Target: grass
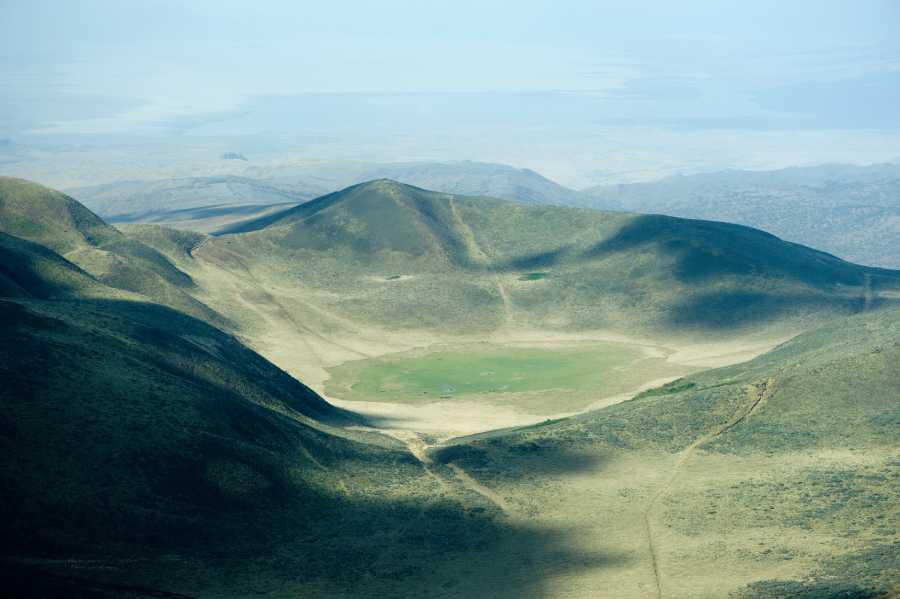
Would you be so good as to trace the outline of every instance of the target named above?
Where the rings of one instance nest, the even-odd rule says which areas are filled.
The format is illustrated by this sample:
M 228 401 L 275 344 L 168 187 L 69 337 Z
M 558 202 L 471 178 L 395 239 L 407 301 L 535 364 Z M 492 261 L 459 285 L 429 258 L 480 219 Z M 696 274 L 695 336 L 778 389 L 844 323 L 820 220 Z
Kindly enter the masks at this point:
M 468 395 L 487 393 L 509 393 L 552 390 L 602 389 L 614 375 L 615 369 L 624 367 L 641 356 L 640 350 L 611 344 L 587 348 L 545 349 L 485 346 L 465 351 L 438 351 L 419 356 L 399 358 L 388 358 L 344 365 L 331 370 L 333 378 L 328 387 L 330 392 L 346 389 L 343 399 L 362 400 L 418 401 L 445 397 L 464 397 Z M 348 385 L 347 376 L 353 380 Z

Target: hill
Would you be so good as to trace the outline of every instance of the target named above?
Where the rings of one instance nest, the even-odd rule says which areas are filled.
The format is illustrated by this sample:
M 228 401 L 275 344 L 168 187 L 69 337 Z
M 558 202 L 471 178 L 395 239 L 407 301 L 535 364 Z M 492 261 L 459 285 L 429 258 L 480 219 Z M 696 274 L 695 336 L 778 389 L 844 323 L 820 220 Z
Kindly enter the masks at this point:
M 666 332 L 718 332 L 765 327 L 777 322 L 802 328 L 802 321 L 833 314 L 848 314 L 897 300 L 882 295 L 900 284 L 899 272 L 862 267 L 748 227 L 723 223 L 546 206 L 528 206 L 487 198 L 464 197 L 432 192 L 384 179 L 336 192 L 277 215 L 251 221 L 204 245 L 198 256 L 214 260 L 226 251 L 267 281 L 302 281 L 304 286 L 336 293 L 329 310 L 387 327 L 431 327 L 446 331 L 489 330 L 508 325 L 564 330 L 601 329 Z
M 862 167 L 839 165 L 785 169 L 777 171 L 729 171 L 667 178 L 656 182 L 591 188 L 581 193 L 578 204 L 605 210 L 617 210 L 729 221 L 760 228 L 790 240 L 817 247 L 855 262 L 893 268 L 900 266 L 900 166 L 892 163 Z
M 806 333 L 747 363 L 692 375 L 623 403 L 596 412 L 521 429 L 479 435 L 432 450 L 435 461 L 460 466 L 511 504 L 511 509 L 537 514 L 538 521 L 564 521 L 583 527 L 585 534 L 602 531 L 606 551 L 630 549 L 652 561 L 652 568 L 630 570 L 635 578 L 620 588 L 620 596 L 653 596 L 655 587 L 661 596 L 811 597 L 887 597 L 900 588 L 896 510 L 891 507 L 900 487 L 896 469 L 897 425 L 900 420 L 900 373 L 895 366 L 900 356 L 900 310 L 854 316 Z M 603 514 L 591 514 L 588 505 L 603 505 Z M 547 473 L 538 483 L 533 480 L 534 472 Z M 715 572 L 707 567 L 714 554 Z
M 328 189 L 303 181 L 296 181 L 287 186 L 235 175 L 212 177 L 198 177 L 167 179 L 155 181 L 126 181 L 69 189 L 69 193 L 87 206 L 112 222 L 130 223 L 135 222 L 154 223 L 207 232 L 254 215 L 295 205 L 324 193 Z
M 126 236 L 72 198 L 61 193 L 24 180 L 0 177 L 0 232 L 46 246 L 108 286 L 140 294 L 148 298 L 212 322 L 224 324 L 222 317 L 191 296 L 196 286 L 190 276 L 179 268 L 164 254 L 149 246 Z
M 458 485 L 441 483 L 398 442 L 378 434 L 343 427 L 364 424 L 358 417 L 338 409 L 226 333 L 192 317 L 107 286 L 46 247 L 0 233 L 0 454 L 0 475 L 5 507 L 0 547 L 0 583 L 13 596 L 71 597 L 178 596 L 240 597 L 266 586 L 312 596 L 418 596 L 419 590 L 437 585 L 433 564 L 473 554 L 475 560 L 496 543 L 534 534 L 500 522 L 484 501 Z M 163 246 L 176 247 L 188 240 L 150 227 L 138 232 Z
M 267 216 L 331 191 L 374 179 L 387 178 L 429 189 L 456 194 L 489 196 L 527 203 L 561 204 L 570 201 L 576 193 L 530 170 L 498 164 L 462 161 L 458 162 L 430 162 L 388 163 L 342 162 L 317 164 L 273 166 L 255 165 L 246 167 L 246 176 L 231 175 L 167 179 L 152 181 L 125 181 L 68 189 L 69 193 L 112 223 L 150 223 L 214 234 L 252 218 Z
M 102 284 L 89 274 L 44 246 L 11 236 L 0 232 L 0 296 L 20 298 L 55 299 L 78 297 L 116 297 L 116 291 Z

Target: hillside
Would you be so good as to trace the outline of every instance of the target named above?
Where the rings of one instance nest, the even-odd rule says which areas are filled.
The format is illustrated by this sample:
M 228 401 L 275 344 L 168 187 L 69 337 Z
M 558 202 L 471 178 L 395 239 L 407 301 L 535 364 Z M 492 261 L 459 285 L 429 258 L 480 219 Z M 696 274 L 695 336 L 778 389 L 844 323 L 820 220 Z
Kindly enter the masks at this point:
M 600 520 L 608 552 L 628 547 L 654 561 L 654 569 L 639 570 L 620 596 L 652 596 L 653 586 L 667 597 L 732 596 L 774 599 L 778 597 L 888 597 L 900 587 L 895 499 L 900 488 L 897 472 L 897 425 L 900 420 L 900 311 L 893 310 L 845 318 L 798 337 L 748 363 L 692 375 L 604 410 L 521 429 L 480 435 L 432 450 L 435 461 L 461 466 L 512 504 L 510 509 L 527 510 L 542 519 L 572 521 L 592 530 L 590 522 Z M 594 502 L 604 505 L 605 514 L 588 516 L 583 507 Z M 583 469 L 596 478 L 593 486 L 581 483 Z M 714 573 L 707 566 L 714 554 L 717 566 Z M 536 470 L 547 474 L 535 484 Z M 640 542 L 622 541 L 629 535 Z
M 899 288 L 899 272 L 861 267 L 748 227 L 714 222 L 544 206 L 527 206 L 491 199 L 440 194 L 382 179 L 336 192 L 277 215 L 251 221 L 204 245 L 198 255 L 207 260 L 232 260 L 235 255 L 264 281 L 302 281 L 304 286 L 337 293 L 328 310 L 388 327 L 421 326 L 451 331 L 495 329 L 505 325 L 570 330 L 609 328 L 615 330 L 718 332 L 758 328 L 780 322 L 803 328 L 803 321 L 831 314 L 846 314 L 896 301 L 880 294 Z
M 764 229 L 789 240 L 814 246 L 851 261 L 877 266 L 896 268 L 900 266 L 900 165 L 886 164 L 863 167 L 840 165 L 786 169 L 778 171 L 728 171 L 688 176 L 673 177 L 650 183 L 598 187 L 582 191 L 578 204 L 605 210 L 666 214 L 679 217 L 712 219 L 738 223 Z
M 58 299 L 78 297 L 114 297 L 122 294 L 102 284 L 89 274 L 44 246 L 2 233 L 0 233 L 0 293 L 2 297 L 48 299 Z
M 173 596 L 242 597 L 264 586 L 312 596 L 418 596 L 418 589 L 435 585 L 432 563 L 486 551 L 501 540 L 531 534 L 499 521 L 484 501 L 457 485 L 440 483 L 399 443 L 381 435 L 342 427 L 364 423 L 358 417 L 338 409 L 232 337 L 196 319 L 106 286 L 44 246 L 0 234 L 0 381 L 0 473 L 5 513 L 0 550 L 0 582 L 12 596 L 72 597 Z M 179 242 L 178 237 L 142 232 L 152 239 Z
M 224 319 L 192 296 L 196 286 L 191 277 L 179 268 L 164 254 L 149 246 L 124 235 L 74 199 L 59 192 L 19 179 L 0 177 L 0 232 L 46 246 L 108 286 L 140 294 L 148 298 L 218 324 L 224 324 Z

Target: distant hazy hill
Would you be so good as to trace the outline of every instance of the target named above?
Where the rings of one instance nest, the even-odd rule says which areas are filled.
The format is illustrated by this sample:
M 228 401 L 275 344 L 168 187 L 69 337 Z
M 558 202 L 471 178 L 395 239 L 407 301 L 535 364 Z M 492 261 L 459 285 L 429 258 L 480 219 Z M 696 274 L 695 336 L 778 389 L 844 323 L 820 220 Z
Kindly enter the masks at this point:
M 279 214 L 243 224 L 230 234 L 206 243 L 199 254 L 212 257 L 218 248 L 240 254 L 248 264 L 276 280 L 299 280 L 337 293 L 331 308 L 395 326 L 476 327 L 496 328 L 509 318 L 521 325 L 568 329 L 636 327 L 649 330 L 718 330 L 800 319 L 816 314 L 850 314 L 880 300 L 875 298 L 879 290 L 897 289 L 900 284 L 899 272 L 862 267 L 744 226 L 660 216 L 641 216 L 580 209 L 516 204 L 498 200 L 437 193 L 381 179 L 326 196 Z
M 354 163 L 340 163 L 309 168 L 305 176 L 329 182 L 334 190 L 357 183 L 384 178 L 431 190 L 454 194 L 495 197 L 525 203 L 539 203 L 556 204 L 569 202 L 576 192 L 549 180 L 533 170 L 516 168 L 509 165 L 466 161 L 448 162 Z
M 191 228 L 192 223 L 197 224 L 197 230 L 214 231 L 216 227 L 272 209 L 299 203 L 322 194 L 329 189 L 301 181 L 281 186 L 250 178 L 235 176 L 220 176 L 171 179 L 156 181 L 126 181 L 68 190 L 72 195 L 91 209 L 113 222 L 154 222 Z
M 457 194 L 490 196 L 528 203 L 560 204 L 570 201 L 576 193 L 549 180 L 531 170 L 519 169 L 505 165 L 473 162 L 347 163 L 346 162 L 276 167 L 247 166 L 248 176 L 197 177 L 156 181 L 127 181 L 67 190 L 71 195 L 111 222 L 152 223 L 209 233 L 218 233 L 223 229 L 248 219 L 267 215 L 329 192 L 357 183 L 380 178 L 387 178 L 429 189 Z
M 739 223 L 764 229 L 789 240 L 817 247 L 855 262 L 879 266 L 900 267 L 900 165 L 886 164 L 864 167 L 837 165 L 769 171 L 728 171 L 697 175 L 673 177 L 650 183 L 597 187 L 582 192 L 580 204 L 600 209 L 663 214 L 692 218 L 705 218 Z

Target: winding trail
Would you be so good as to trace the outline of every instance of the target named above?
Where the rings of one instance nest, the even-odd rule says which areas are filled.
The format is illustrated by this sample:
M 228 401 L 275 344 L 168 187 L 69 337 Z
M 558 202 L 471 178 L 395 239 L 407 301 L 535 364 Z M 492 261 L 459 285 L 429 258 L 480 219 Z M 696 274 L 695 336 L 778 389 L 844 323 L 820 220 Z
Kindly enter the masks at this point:
M 671 491 L 681 470 L 692 458 L 699 447 L 717 438 L 732 429 L 758 410 L 761 406 L 765 404 L 774 392 L 776 385 L 774 378 L 770 377 L 762 383 L 751 385 L 747 388 L 748 400 L 730 421 L 715 430 L 700 437 L 683 450 L 670 476 L 648 503 L 642 515 L 648 542 L 648 546 L 653 574 L 655 582 L 657 599 L 663 599 L 663 577 L 661 572 L 657 546 L 654 536 L 651 515 L 657 503 Z

